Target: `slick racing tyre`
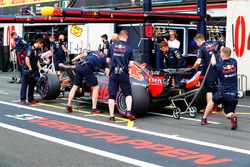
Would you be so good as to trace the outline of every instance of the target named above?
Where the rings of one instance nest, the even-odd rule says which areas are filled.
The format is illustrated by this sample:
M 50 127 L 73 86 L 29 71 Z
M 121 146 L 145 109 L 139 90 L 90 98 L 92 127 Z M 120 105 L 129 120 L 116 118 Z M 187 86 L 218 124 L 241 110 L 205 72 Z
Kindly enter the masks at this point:
M 38 83 L 38 85 L 39 93 L 42 99 L 47 100 L 51 100 L 55 99 L 59 96 L 60 92 L 60 82 L 58 76 L 53 74 L 46 74 L 41 77 Z
M 149 110 L 150 104 L 150 98 L 148 93 L 146 89 L 147 88 L 145 88 L 141 86 L 132 86 L 132 95 L 133 99 L 132 108 L 132 112 L 135 116 L 137 118 L 142 117 L 146 115 L 148 110 Z M 116 100 L 117 108 L 120 114 L 121 113 L 123 115 L 122 113 L 125 113 L 126 111 L 126 105 L 125 98 L 121 91 L 118 92 Z

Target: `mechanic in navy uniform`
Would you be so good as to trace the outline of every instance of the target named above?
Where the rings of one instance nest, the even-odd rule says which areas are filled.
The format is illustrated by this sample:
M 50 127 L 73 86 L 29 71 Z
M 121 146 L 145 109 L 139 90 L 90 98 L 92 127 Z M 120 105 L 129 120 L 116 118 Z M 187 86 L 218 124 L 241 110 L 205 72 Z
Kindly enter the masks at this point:
M 205 37 L 201 34 L 197 34 L 194 38 L 194 39 L 197 44 L 199 48 L 198 52 L 197 59 L 193 67 L 194 68 L 201 70 L 201 74 L 204 79 L 204 77 L 205 75 L 210 63 L 212 55 L 216 52 L 217 48 L 216 46 L 213 42 L 205 41 Z M 218 80 L 216 74 L 213 67 L 212 66 L 208 72 L 204 85 L 206 92 L 206 97 L 207 103 L 212 100 L 213 93 L 215 93 L 217 92 L 217 88 Z M 219 58 L 217 53 L 216 56 L 217 61 L 219 61 Z
M 110 115 L 110 121 L 113 122 L 115 121 L 114 113 L 115 101 L 119 89 L 119 85 L 125 98 L 127 110 L 126 113 L 122 113 L 126 116 L 131 120 L 135 119 L 134 115 L 131 113 L 132 103 L 132 97 L 130 80 L 129 75 L 129 71 L 128 67 L 133 66 L 134 62 L 134 57 L 132 49 L 128 46 L 127 42 L 128 38 L 128 32 L 124 30 L 122 30 L 119 34 L 119 41 L 113 44 L 112 45 L 109 50 L 107 57 L 107 63 L 109 64 L 109 68 L 106 68 L 106 75 L 109 76 L 109 89 L 108 87 L 109 95 L 109 102 L 108 100 Z
M 160 50 L 163 52 L 164 56 L 164 63 L 166 66 L 166 68 L 173 68 L 175 69 L 180 68 L 184 68 L 186 67 L 186 63 L 179 49 L 175 48 L 169 48 L 168 43 L 166 41 L 162 41 L 160 44 Z M 174 79 L 172 83 L 172 86 L 177 86 L 181 80 L 182 79 L 182 75 L 178 74 L 174 76 Z
M 231 54 L 231 49 L 226 47 L 221 50 L 221 62 L 217 62 L 215 57 L 213 53 L 212 60 L 212 64 L 214 67 L 216 73 L 218 74 L 219 82 L 218 92 L 216 92 L 213 96 L 212 100 L 208 103 L 203 117 L 201 123 L 201 125 L 207 125 L 207 118 L 209 114 L 213 111 L 214 106 L 222 104 L 224 107 L 224 111 L 226 118 L 230 119 L 232 124 L 231 129 L 233 130 L 237 128 L 237 118 L 235 115 L 235 110 L 238 103 L 237 96 L 237 62 L 234 58 L 230 58 Z
M 27 87 L 28 89 L 28 100 L 29 104 L 35 104 L 38 102 L 34 99 L 34 90 L 35 86 L 38 81 L 40 77 L 40 72 L 38 71 L 42 70 L 39 60 L 40 58 L 40 49 L 42 49 L 44 45 L 44 40 L 40 38 L 38 39 L 37 39 L 33 46 L 28 47 L 26 53 L 25 61 L 23 69 L 23 75 L 21 88 L 20 93 L 20 103 L 21 105 L 25 105 L 28 104 L 26 101 Z
M 21 79 L 23 76 L 23 70 L 22 70 L 24 63 L 25 55 L 25 51 L 27 47 L 27 42 L 22 38 L 18 36 L 16 32 L 12 32 L 11 34 L 11 38 L 14 40 L 15 44 L 15 49 L 17 61 L 18 70 L 20 73 L 20 80 L 17 82 L 20 83 L 22 82 Z
M 221 36 L 218 42 L 217 43 L 218 47 L 218 51 L 222 50 L 226 45 L 225 38 L 225 34 L 221 34 Z
M 101 37 L 103 43 L 101 47 L 101 53 L 105 54 L 106 56 L 108 53 L 108 51 L 110 47 L 110 43 L 109 43 L 107 34 L 103 34 Z
M 64 63 L 66 62 L 67 50 L 67 43 L 63 40 L 65 40 L 65 37 L 62 33 L 59 37 L 59 40 L 53 43 L 52 52 L 53 54 L 54 52 L 55 58 L 55 69 L 58 76 L 58 74 L 60 70 L 59 80 L 61 81 L 63 80 L 64 72 L 64 71 L 60 69 L 59 65 L 60 63 Z
M 76 74 L 73 87 L 70 91 L 68 99 L 67 110 L 69 113 L 73 111 L 72 108 L 72 101 L 78 88 L 83 86 L 83 80 L 85 79 L 88 85 L 91 86 L 92 90 L 93 90 L 92 95 L 92 109 L 91 114 L 101 114 L 101 111 L 97 109 L 97 103 L 98 99 L 99 87 L 97 77 L 93 74 L 101 69 L 105 69 L 106 65 L 106 55 L 102 54 L 97 51 L 92 51 L 90 52 L 81 54 L 73 59 L 72 58 L 72 62 L 74 62 L 79 59 L 84 58 L 86 58 L 85 59 L 79 62 L 76 67 Z
M 185 61 L 182 56 L 181 52 L 176 48 L 169 48 L 168 43 L 166 41 L 162 41 L 160 44 L 160 48 L 164 55 L 164 62 L 167 68 L 184 68 L 186 64 Z

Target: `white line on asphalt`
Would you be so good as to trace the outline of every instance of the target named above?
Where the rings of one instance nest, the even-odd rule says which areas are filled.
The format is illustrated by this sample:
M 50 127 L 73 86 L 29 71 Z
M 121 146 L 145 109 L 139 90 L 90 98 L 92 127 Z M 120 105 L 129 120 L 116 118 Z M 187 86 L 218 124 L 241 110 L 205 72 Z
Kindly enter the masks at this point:
M 0 127 L 2 127 L 11 130 L 28 135 L 38 138 L 46 140 L 52 142 L 70 147 L 77 149 L 94 154 L 108 158 L 116 160 L 130 164 L 142 167 L 161 167 L 161 166 L 154 164 L 142 161 L 124 156 L 109 152 L 101 150 L 83 145 L 65 140 L 50 136 L 39 133 L 21 128 L 14 126 L 2 123 L 0 123 Z
M 9 94 L 3 91 L 0 91 L 0 94 L 8 95 Z
M 241 107 L 250 108 L 250 106 L 246 105 L 237 105 L 237 107 Z
M 172 115 L 158 113 L 148 112 L 149 114 L 161 116 L 174 118 L 173 117 Z M 189 118 L 181 117 L 180 119 L 192 121 L 198 122 L 202 121 L 199 119 Z M 222 124 L 218 122 L 208 121 L 208 123 L 218 125 Z
M 10 77 L 0 76 L 0 78 L 11 79 L 13 78 Z
M 208 147 L 235 152 L 250 155 L 250 150 L 242 149 L 234 147 L 228 146 L 212 143 L 207 142 L 198 140 L 181 137 L 179 137 L 173 136 L 169 134 L 166 134 L 150 131 L 137 128 L 128 128 L 124 126 L 115 124 L 107 123 L 109 122 L 104 122 L 96 120 L 80 117 L 72 115 L 65 114 L 42 109 L 19 105 L 12 103 L 1 101 L 0 100 L 0 104 L 2 104 L 19 108 L 21 108 L 35 111 L 59 116 L 73 119 L 80 120 L 87 122 L 95 123 L 96 124 L 108 126 L 116 128 L 123 129 L 129 131 L 137 132 L 141 133 L 155 136 L 160 137 L 181 141 L 194 144 L 196 145 L 200 145 Z

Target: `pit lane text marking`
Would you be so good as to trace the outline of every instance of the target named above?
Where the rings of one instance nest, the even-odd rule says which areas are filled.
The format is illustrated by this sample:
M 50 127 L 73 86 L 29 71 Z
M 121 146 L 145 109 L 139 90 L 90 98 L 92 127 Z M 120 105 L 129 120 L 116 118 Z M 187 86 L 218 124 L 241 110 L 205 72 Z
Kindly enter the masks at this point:
M 54 137 L 47 135 L 28 130 L 14 126 L 2 123 L 0 123 L 0 127 L 2 127 L 11 130 L 21 133 L 38 138 L 46 140 L 52 142 L 62 145 L 66 146 L 80 150 L 94 154 L 104 157 L 116 160 L 130 164 L 142 167 L 161 167 L 161 166 L 154 164 L 146 162 L 131 158 L 123 156 L 105 151 L 97 149 L 83 145 L 72 142 Z
M 20 114 L 16 115 L 5 115 L 7 116 L 21 121 L 25 121 L 28 123 L 36 124 L 41 126 L 46 127 L 73 134 L 78 134 L 84 137 L 89 137 L 93 139 L 103 139 L 105 142 L 114 144 L 115 145 L 124 145 L 130 147 L 130 146 L 136 150 L 140 150 L 151 151 L 156 155 L 160 155 L 163 157 L 171 158 L 184 161 L 188 161 L 191 160 L 194 164 L 203 165 L 214 165 L 224 163 L 232 162 L 232 159 L 226 158 L 217 159 L 214 155 L 201 153 L 191 150 L 180 148 L 176 148 L 172 146 L 153 142 L 148 140 L 136 139 L 132 139 L 128 136 L 123 136 L 106 131 L 86 127 L 62 121 L 60 121 L 28 114 Z
M 0 104 L 2 104 L 18 108 L 22 108 L 25 109 L 53 115 L 61 116 L 62 117 L 74 119 L 101 125 L 112 127 L 120 129 L 124 129 L 124 130 L 136 132 L 149 135 L 156 136 L 169 139 L 173 139 L 173 140 L 185 142 L 208 147 L 224 150 L 240 153 L 248 155 L 250 155 L 250 150 L 242 149 L 234 147 L 227 146 L 218 144 L 211 143 L 198 140 L 181 137 L 177 137 L 167 134 L 160 133 L 146 130 L 141 129 L 137 128 L 128 128 L 124 126 L 115 124 L 111 124 L 106 122 L 99 121 L 91 119 L 79 117 L 72 115 L 65 114 L 42 109 L 35 108 L 28 106 L 17 105 L 17 104 L 7 102 L 3 101 L 0 101 Z

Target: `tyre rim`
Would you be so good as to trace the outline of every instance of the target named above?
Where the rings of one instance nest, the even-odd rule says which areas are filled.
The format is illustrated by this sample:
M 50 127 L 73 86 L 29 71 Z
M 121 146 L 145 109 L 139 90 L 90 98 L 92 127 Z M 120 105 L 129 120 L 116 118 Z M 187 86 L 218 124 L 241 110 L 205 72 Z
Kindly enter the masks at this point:
M 117 108 L 120 114 L 122 115 L 126 115 L 127 106 L 126 105 L 125 98 L 122 93 L 119 93 L 117 100 Z
M 126 111 L 126 107 L 125 98 L 123 94 L 121 93 L 120 92 L 118 99 L 118 104 L 117 102 L 119 110 L 122 110 L 120 111 L 124 112 Z
M 43 78 L 42 80 L 41 78 L 40 85 L 40 94 L 42 98 L 46 98 L 48 90 L 48 83 L 47 83 L 45 78 Z

